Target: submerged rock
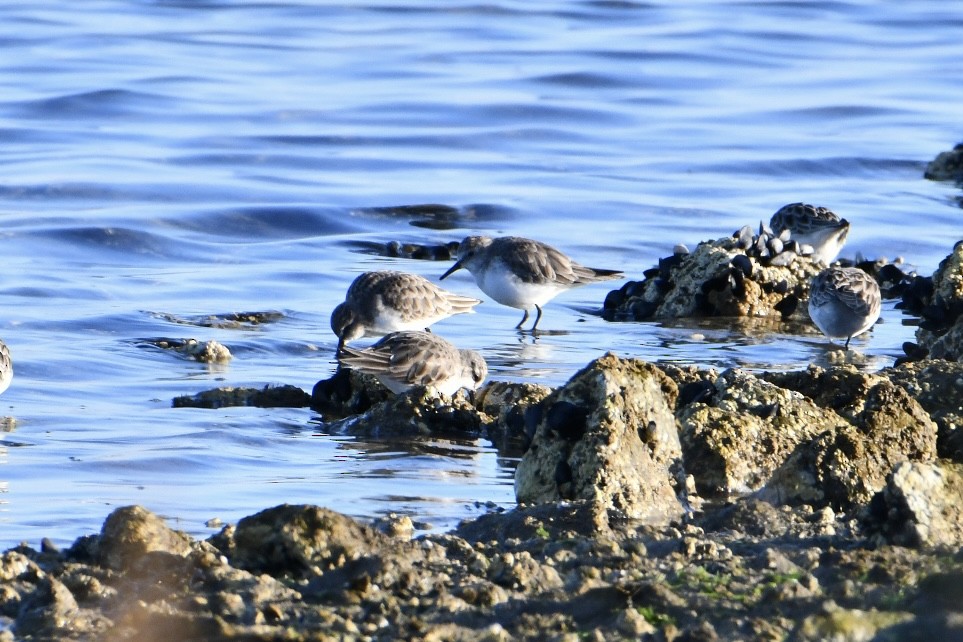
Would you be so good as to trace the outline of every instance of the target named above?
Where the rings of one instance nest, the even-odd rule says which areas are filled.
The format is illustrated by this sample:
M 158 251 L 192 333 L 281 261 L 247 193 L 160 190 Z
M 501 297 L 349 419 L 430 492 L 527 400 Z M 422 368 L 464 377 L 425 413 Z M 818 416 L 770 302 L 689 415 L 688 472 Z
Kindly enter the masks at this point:
M 924 175 L 926 179 L 938 181 L 963 181 L 963 143 L 958 143 L 952 150 L 939 153 L 935 159 L 929 162 L 925 170 Z
M 201 341 L 192 338 L 186 339 L 157 338 L 144 340 L 144 342 L 164 350 L 169 350 L 203 363 L 225 363 L 231 360 L 233 356 L 228 348 L 215 340 Z
M 172 406 L 176 408 L 187 407 L 215 409 L 225 407 L 237 406 L 274 407 L 306 407 L 311 405 L 311 398 L 300 388 L 290 385 L 272 386 L 268 385 L 261 388 L 245 388 L 227 387 L 217 388 L 201 392 L 191 396 L 180 396 L 173 399 Z
M 585 501 L 597 508 L 599 529 L 607 526 L 609 515 L 654 523 L 664 523 L 681 515 L 683 508 L 673 489 L 673 474 L 670 470 L 678 461 L 681 450 L 672 409 L 678 392 L 675 385 L 659 368 L 638 360 L 624 360 L 610 354 L 592 362 L 539 405 L 540 415 L 531 445 L 516 470 L 515 481 L 516 498 L 521 503 L 556 502 L 563 499 Z
M 427 244 L 393 241 L 386 243 L 367 241 L 358 241 L 353 243 L 366 253 L 385 257 L 435 261 L 448 261 L 455 260 L 459 242 L 453 241 L 446 244 Z
M 190 317 L 182 317 L 168 313 L 157 313 L 156 316 L 169 322 L 184 325 L 223 329 L 238 329 L 251 328 L 279 321 L 285 317 L 284 313 L 277 311 L 270 310 L 264 311 L 235 312 L 222 314 L 201 315 Z

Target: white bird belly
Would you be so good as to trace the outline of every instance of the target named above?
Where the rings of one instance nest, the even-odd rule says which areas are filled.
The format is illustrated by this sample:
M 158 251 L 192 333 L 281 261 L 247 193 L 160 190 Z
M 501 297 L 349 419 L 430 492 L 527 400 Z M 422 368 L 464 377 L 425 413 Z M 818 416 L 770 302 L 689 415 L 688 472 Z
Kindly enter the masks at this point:
M 477 281 L 479 288 L 498 303 L 519 309 L 528 310 L 537 305 L 542 306 L 565 289 L 553 283 L 535 284 L 522 281 L 509 271 L 504 269 L 488 269 L 478 275 Z

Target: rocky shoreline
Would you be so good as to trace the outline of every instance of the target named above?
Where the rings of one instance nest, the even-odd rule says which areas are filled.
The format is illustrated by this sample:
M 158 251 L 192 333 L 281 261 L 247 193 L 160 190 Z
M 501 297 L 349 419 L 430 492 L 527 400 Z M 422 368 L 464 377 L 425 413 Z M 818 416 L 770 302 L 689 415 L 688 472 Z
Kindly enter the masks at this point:
M 865 373 L 850 365 L 772 373 L 657 365 L 608 353 L 589 363 L 561 387 L 491 381 L 473 394 L 447 397 L 427 387 L 394 397 L 368 376 L 343 370 L 308 393 L 293 386 L 211 390 L 173 404 L 207 407 L 238 405 L 313 407 L 335 431 L 360 435 L 458 433 L 489 439 L 503 454 L 522 457 L 514 478 L 518 508 L 484 515 L 448 533 L 414 537 L 410 518 L 393 516 L 369 525 L 320 507 L 281 505 L 250 515 L 205 541 L 191 539 L 142 507 L 123 507 L 108 515 L 100 534 L 81 538 L 64 551 L 45 541 L 39 551 L 23 544 L 0 555 L 0 640 L 588 640 L 643 639 L 658 641 L 763 640 L 963 640 L 963 280 L 963 247 L 960 241 L 931 278 L 906 273 L 886 261 L 860 265 L 882 282 L 885 293 L 922 318 L 915 343 L 904 346 L 906 357 L 879 372 Z M 794 318 L 813 271 L 808 258 L 748 252 L 756 238 L 744 229 L 732 237 L 675 253 L 639 280 L 609 294 L 601 315 L 612 321 L 710 314 Z M 226 350 L 158 338 L 146 343 L 194 358 L 230 358 Z

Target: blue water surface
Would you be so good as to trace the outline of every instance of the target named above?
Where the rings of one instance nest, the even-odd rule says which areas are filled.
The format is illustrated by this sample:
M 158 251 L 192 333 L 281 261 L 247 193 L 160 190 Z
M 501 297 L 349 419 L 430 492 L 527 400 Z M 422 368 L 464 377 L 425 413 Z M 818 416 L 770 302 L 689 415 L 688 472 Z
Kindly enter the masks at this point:
M 172 398 L 217 386 L 289 383 L 308 389 L 334 370 L 329 314 L 357 272 L 387 266 L 438 278 L 448 264 L 381 257 L 361 250 L 367 242 L 446 243 L 472 233 L 525 235 L 551 242 L 586 265 L 622 269 L 635 279 L 681 242 L 691 247 L 765 218 L 787 202 L 804 201 L 829 207 L 853 223 L 844 256 L 897 257 L 928 275 L 963 235 L 958 187 L 922 180 L 925 162 L 963 138 L 962 6 L 943 2 L 408 2 L 329 3 L 105 1 L 4 3 L 0 89 L 0 333 L 15 357 L 16 380 L 0 400 L 0 413 L 16 418 L 0 436 L 0 546 L 49 537 L 59 545 L 98 530 L 106 514 L 122 505 L 141 503 L 197 537 L 215 532 L 213 518 L 227 523 L 277 503 L 317 503 L 364 519 L 398 511 L 439 530 L 495 506 L 512 506 L 512 467 L 483 440 L 364 440 L 328 434 L 322 419 L 307 409 L 172 409 Z M 487 356 L 493 378 L 558 384 L 608 349 L 625 356 L 722 368 L 785 369 L 828 361 L 823 338 L 768 324 L 756 328 L 698 322 L 609 324 L 594 315 L 610 286 L 603 284 L 569 292 L 548 305 L 541 327 L 556 331 L 535 339 L 514 332 L 519 313 L 486 300 L 477 312 L 437 325 L 439 334 Z M 875 331 L 854 341 L 859 365 L 873 369 L 890 364 L 914 331 L 890 301 Z M 207 366 L 143 344 L 153 337 L 217 339 L 235 354 L 228 366 Z M 216 329 L 198 322 L 210 315 L 271 310 L 282 313 L 277 322 Z M 452 290 L 478 294 L 464 271 L 445 281 Z M 444 205 L 440 218 L 392 207 L 421 204 Z

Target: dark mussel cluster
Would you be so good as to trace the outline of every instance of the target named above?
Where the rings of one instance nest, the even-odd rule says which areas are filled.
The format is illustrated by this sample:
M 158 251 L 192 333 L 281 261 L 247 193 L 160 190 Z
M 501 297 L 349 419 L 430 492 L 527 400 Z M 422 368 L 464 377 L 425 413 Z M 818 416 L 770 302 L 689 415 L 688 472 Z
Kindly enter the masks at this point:
M 738 248 L 744 251 L 746 256 L 758 259 L 763 265 L 781 267 L 787 267 L 799 256 L 811 256 L 814 252 L 812 245 L 802 244 L 792 239 L 790 229 L 784 229 L 778 235 L 769 227 L 760 222 L 758 233 L 754 233 L 752 227 L 747 224 L 732 234 Z

